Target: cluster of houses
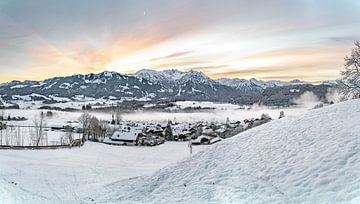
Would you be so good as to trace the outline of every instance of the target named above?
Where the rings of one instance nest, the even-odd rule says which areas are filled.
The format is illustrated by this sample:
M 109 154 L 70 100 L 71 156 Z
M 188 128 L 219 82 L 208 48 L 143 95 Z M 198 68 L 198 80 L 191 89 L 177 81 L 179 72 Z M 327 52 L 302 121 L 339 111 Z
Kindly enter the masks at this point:
M 150 146 L 154 146 L 162 144 L 165 142 L 165 138 L 164 134 L 166 127 L 165 125 L 153 123 L 129 122 L 122 122 L 118 125 L 115 125 L 115 131 L 109 136 L 102 141 L 107 144 L 116 145 L 123 145 L 132 146 L 137 145 Z
M 174 122 L 170 121 L 164 122 L 127 122 L 123 121 L 118 124 L 107 123 L 106 130 L 97 141 L 112 145 L 145 146 L 154 146 L 162 144 L 166 141 L 188 141 L 193 145 L 208 145 L 213 144 L 227 138 L 231 137 L 251 128 L 255 127 L 273 120 L 266 114 L 262 114 L 260 118 L 254 118 L 241 121 L 230 121 L 228 118 L 225 123 L 215 122 L 208 122 L 204 121 L 194 122 Z M 53 135 L 49 133 L 54 133 L 54 135 L 63 135 L 65 139 L 70 141 L 70 145 L 79 145 L 83 144 L 85 137 L 82 135 L 86 133 L 89 134 L 83 127 L 83 125 L 76 121 L 69 121 L 64 124 L 51 124 L 43 129 L 45 135 Z M 0 130 L 7 128 L 6 123 L 0 122 Z M 286 116 L 282 111 L 279 118 Z
M 162 144 L 165 142 L 164 131 L 165 127 L 164 127 L 159 124 L 147 123 L 134 123 L 131 122 L 127 123 L 121 123 L 111 135 L 102 141 L 107 144 L 118 145 L 126 145 L 131 146 L 135 145 L 150 146 L 154 146 Z
M 102 141 L 107 144 L 118 145 L 138 145 L 153 146 L 162 144 L 166 141 L 191 141 L 192 145 L 206 145 L 215 143 L 238 134 L 241 132 L 268 122 L 272 120 L 267 114 L 263 114 L 260 118 L 247 119 L 243 121 L 239 121 L 231 122 L 227 119 L 226 123 L 204 122 L 194 122 L 174 123 L 170 121 L 162 123 L 146 122 L 122 122 L 117 129 L 109 136 Z

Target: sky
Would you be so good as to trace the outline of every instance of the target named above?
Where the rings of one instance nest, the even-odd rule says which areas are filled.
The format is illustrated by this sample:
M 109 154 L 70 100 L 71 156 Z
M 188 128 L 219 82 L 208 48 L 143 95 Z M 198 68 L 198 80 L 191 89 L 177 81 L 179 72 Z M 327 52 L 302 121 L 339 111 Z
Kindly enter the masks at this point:
M 0 0 L 0 82 L 15 80 L 40 80 L 56 76 L 65 76 L 75 74 L 96 73 L 104 71 L 116 71 L 122 73 L 133 73 L 142 69 L 162 70 L 166 69 L 193 70 L 201 71 L 213 78 L 255 78 L 263 80 L 287 80 L 297 79 L 309 81 L 335 80 L 343 68 L 344 58 L 351 51 L 354 41 L 360 40 L 360 0 L 242 0 L 141 0 L 21 0 Z

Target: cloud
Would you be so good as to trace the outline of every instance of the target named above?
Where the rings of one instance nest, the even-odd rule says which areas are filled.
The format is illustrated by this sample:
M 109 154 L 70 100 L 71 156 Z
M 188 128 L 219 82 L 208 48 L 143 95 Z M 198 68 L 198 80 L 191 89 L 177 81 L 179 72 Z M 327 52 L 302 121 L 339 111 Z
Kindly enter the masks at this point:
M 302 1 L 290 2 L 285 0 L 267 1 L 226 0 L 222 5 L 215 0 L 185 1 L 166 0 L 162 1 L 122 1 L 110 0 L 106 2 L 80 0 L 75 2 L 50 0 L 44 1 L 29 0 L 25 2 L 15 0 L 0 3 L 0 27 L 0 68 L 6 76 L 2 76 L 1 80 L 10 79 L 11 70 L 18 70 L 19 78 L 47 78 L 59 73 L 63 75 L 77 72 L 81 73 L 101 71 L 110 67 L 115 71 L 124 72 L 146 68 L 163 69 L 167 68 L 194 69 L 204 72 L 214 78 L 227 77 L 238 77 L 268 79 L 289 79 L 293 77 L 305 80 L 318 80 L 338 78 L 338 70 L 342 68 L 343 57 L 348 53 L 352 39 L 359 35 L 359 20 L 359 4 L 354 1 L 348 1 L 344 4 L 336 1 L 330 3 L 324 0 L 316 1 Z
M 180 57 L 185 56 L 186 56 L 192 53 L 192 51 L 186 51 L 182 52 L 175 52 L 175 53 L 160 57 L 156 57 L 149 60 L 151 62 L 165 60 L 169 60 Z
M 209 62 L 205 61 L 183 61 L 181 62 L 166 63 L 162 64 L 155 64 L 151 65 L 151 68 L 158 69 L 178 68 L 182 69 L 186 68 L 190 68 L 190 69 L 195 66 L 201 64 L 205 64 Z
M 294 103 L 300 106 L 308 108 L 315 108 L 313 107 L 319 104 L 322 103 L 318 97 L 312 92 L 310 91 L 306 91 L 298 98 L 293 100 Z
M 188 69 L 191 69 L 203 72 L 221 71 L 222 67 L 223 68 L 229 67 L 229 65 L 223 64 L 219 65 L 207 66 L 196 66 Z
M 330 102 L 337 103 L 341 101 L 342 96 L 336 89 L 330 88 L 329 88 L 326 94 L 326 96 L 325 96 L 327 101 Z

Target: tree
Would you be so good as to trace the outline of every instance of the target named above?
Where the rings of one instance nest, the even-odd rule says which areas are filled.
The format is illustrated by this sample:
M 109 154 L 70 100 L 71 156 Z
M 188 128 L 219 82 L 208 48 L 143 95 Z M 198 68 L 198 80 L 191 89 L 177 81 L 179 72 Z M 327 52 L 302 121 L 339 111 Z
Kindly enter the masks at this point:
M 88 135 L 91 139 L 91 140 L 95 141 L 97 137 L 98 129 L 99 131 L 99 120 L 95 117 L 94 116 L 90 118 L 89 125 L 89 135 Z
M 89 135 L 89 131 L 90 119 L 92 118 L 90 114 L 86 112 L 85 112 L 79 117 L 79 121 L 82 125 L 83 132 L 83 136 L 82 140 L 85 141 L 87 135 L 88 137 Z
M 51 111 L 47 111 L 46 113 L 46 117 L 52 118 L 51 117 L 53 116 L 53 112 Z
M 89 136 L 91 136 L 91 140 L 96 141 L 100 141 L 100 138 L 104 138 L 106 134 L 109 129 L 107 125 L 107 124 L 95 117 L 91 117 L 89 123 Z
M 112 118 L 112 122 L 110 123 L 115 124 L 119 125 L 121 123 L 122 119 L 122 117 L 121 112 L 119 108 L 117 108 L 113 110 Z
M 0 111 L 0 119 L 1 121 L 5 120 L 4 114 L 4 110 L 2 108 Z
M 170 141 L 174 140 L 174 138 L 171 126 L 170 124 L 172 123 L 169 121 L 166 127 L 165 132 L 165 139 Z
M 92 108 L 91 104 L 86 104 L 82 106 L 82 110 L 88 110 L 92 109 Z
M 4 122 L 4 125 L 1 121 L 0 124 L 0 145 L 2 145 L 3 135 L 3 129 L 7 128 L 6 127 L 6 125 Z M 4 110 L 1 110 L 0 113 L 0 119 L 2 122 L 5 118 L 4 117 Z
M 345 99 L 349 99 L 360 98 L 360 42 L 356 41 L 358 42 L 355 42 L 355 48 L 352 49 L 350 56 L 346 56 L 345 59 L 345 70 L 341 72 L 341 77 L 338 81 L 339 85 L 339 91 L 343 96 Z
M 100 121 L 100 124 L 99 122 L 100 128 L 99 135 L 103 140 L 106 136 L 107 135 L 112 133 L 112 131 L 108 124 L 104 121 Z
M 34 137 L 35 146 L 39 146 L 41 139 L 42 141 L 43 135 L 43 130 L 46 125 L 46 121 L 45 121 L 43 112 L 41 112 L 40 117 L 36 117 L 33 119 L 33 123 L 35 128 L 35 134 L 33 135 Z
M 69 145 L 72 145 L 74 139 L 73 136 L 73 129 L 70 125 L 66 125 L 64 128 L 65 132 L 65 136 L 68 141 Z
M 114 114 L 112 114 L 112 117 L 111 124 L 114 125 L 116 124 L 114 117 Z

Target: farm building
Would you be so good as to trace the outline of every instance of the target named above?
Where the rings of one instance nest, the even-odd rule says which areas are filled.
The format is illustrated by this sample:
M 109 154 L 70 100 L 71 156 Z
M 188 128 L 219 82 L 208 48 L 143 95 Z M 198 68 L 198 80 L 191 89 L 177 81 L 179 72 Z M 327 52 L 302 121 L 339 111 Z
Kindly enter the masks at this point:
M 141 134 L 141 131 L 131 130 L 133 131 L 115 131 L 111 137 L 104 140 L 104 143 L 108 144 L 121 145 L 137 145 L 139 138 Z

